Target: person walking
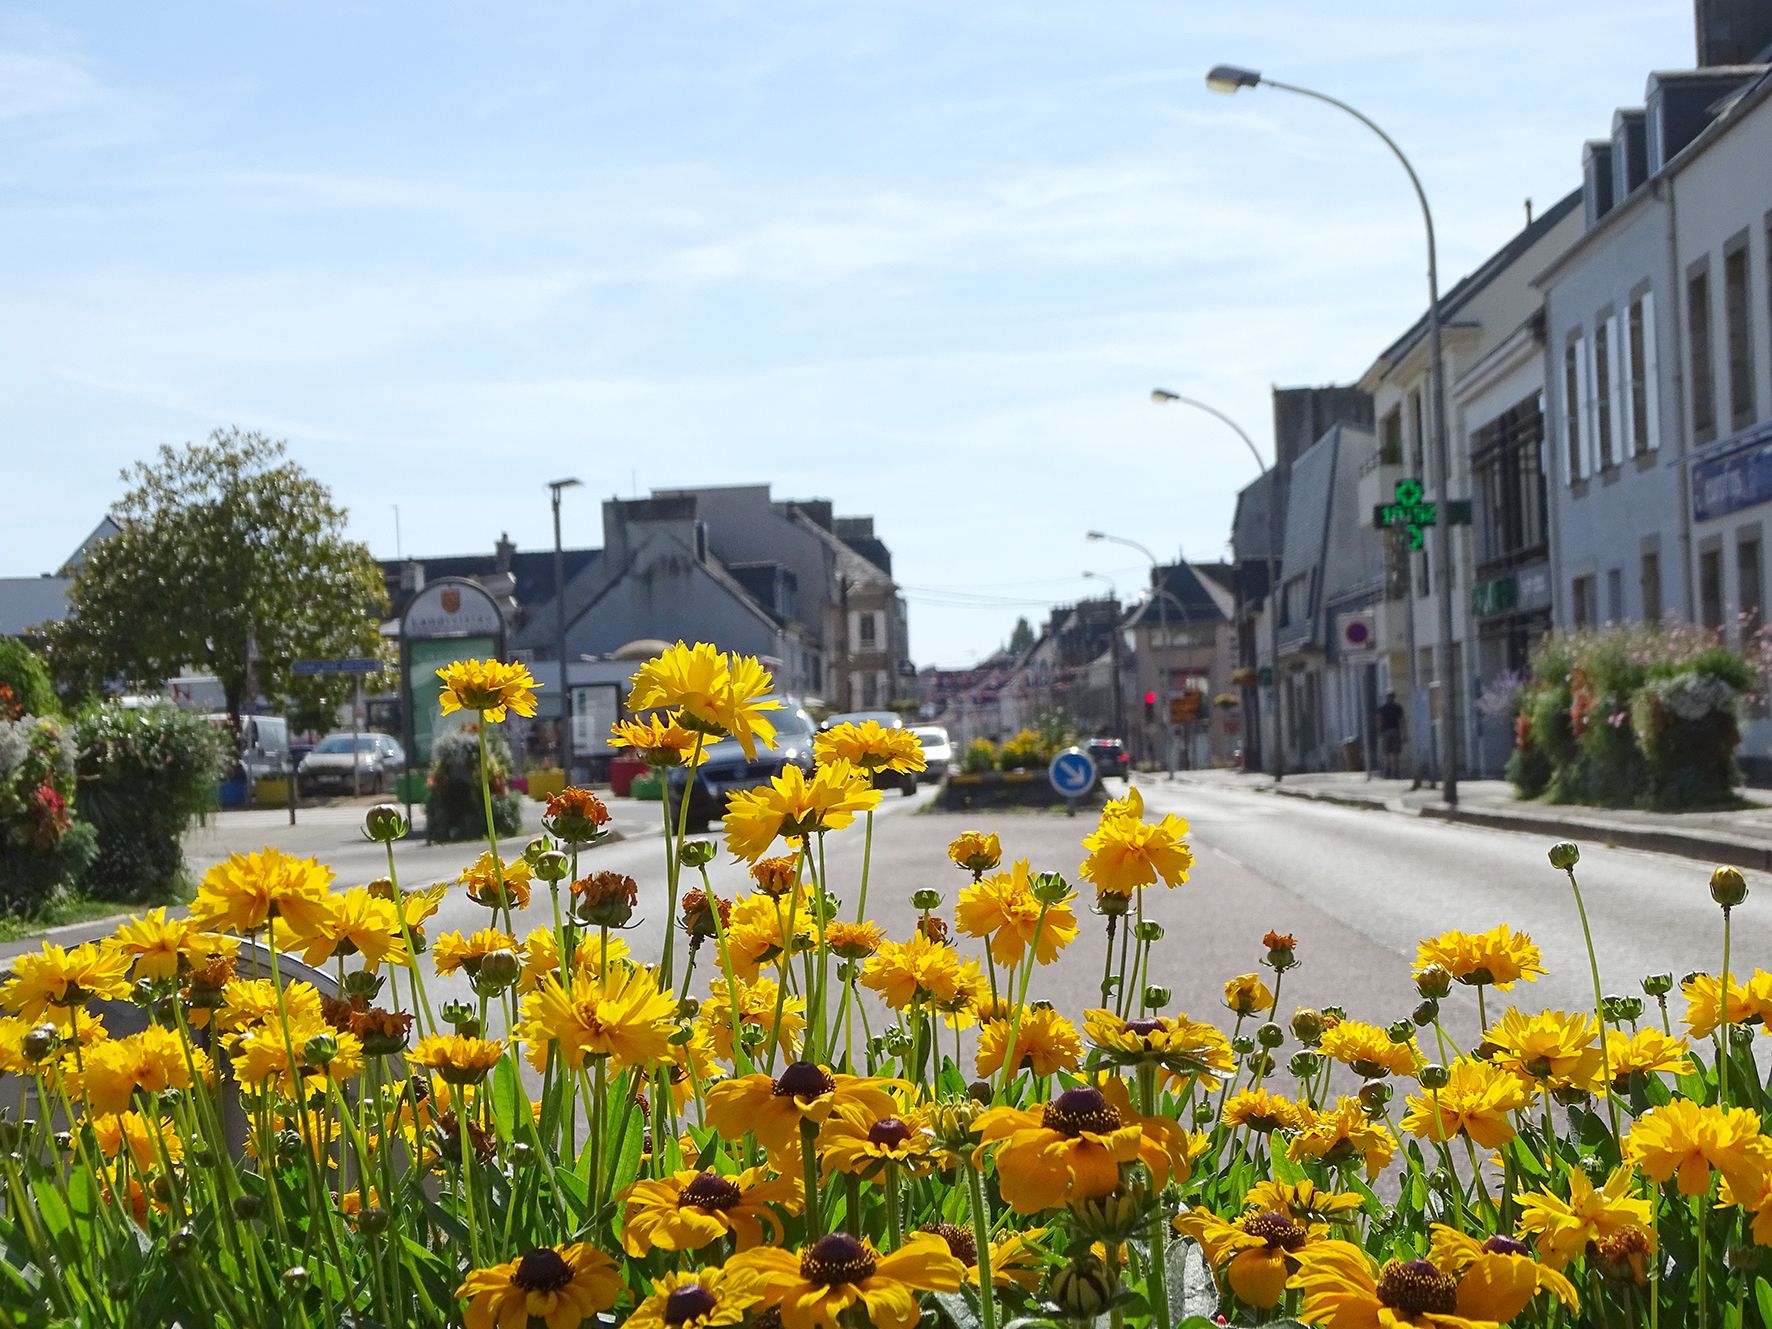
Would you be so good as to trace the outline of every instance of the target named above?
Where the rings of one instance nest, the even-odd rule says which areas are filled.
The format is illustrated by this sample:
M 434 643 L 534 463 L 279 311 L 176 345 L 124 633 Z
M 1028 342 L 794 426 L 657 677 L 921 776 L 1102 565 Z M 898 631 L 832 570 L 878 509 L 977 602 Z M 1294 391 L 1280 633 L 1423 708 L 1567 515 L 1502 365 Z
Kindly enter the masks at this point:
M 1384 703 L 1377 710 L 1377 721 L 1382 777 L 1392 779 L 1400 778 L 1400 761 L 1402 749 L 1404 712 L 1394 692 L 1390 691 L 1386 695 Z

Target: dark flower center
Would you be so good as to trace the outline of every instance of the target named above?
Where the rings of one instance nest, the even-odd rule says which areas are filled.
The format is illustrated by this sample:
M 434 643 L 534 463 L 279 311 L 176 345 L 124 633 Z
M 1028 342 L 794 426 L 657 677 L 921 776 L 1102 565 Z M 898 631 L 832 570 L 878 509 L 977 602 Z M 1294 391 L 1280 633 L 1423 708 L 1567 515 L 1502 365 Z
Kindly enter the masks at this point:
M 693 1282 L 674 1289 L 667 1296 L 663 1317 L 667 1324 L 674 1325 L 712 1313 L 717 1308 L 717 1300 L 713 1293 L 699 1282 Z
M 573 1269 L 557 1251 L 551 1248 L 536 1248 L 521 1257 L 511 1280 L 512 1285 L 526 1292 L 556 1292 L 570 1284 L 573 1278 Z
M 1284 1213 L 1270 1211 L 1257 1214 L 1244 1220 L 1241 1225 L 1246 1232 L 1263 1240 L 1270 1248 L 1291 1251 L 1301 1248 L 1305 1244 L 1307 1232 Z
M 1101 1134 L 1116 1130 L 1121 1124 L 1120 1115 L 1099 1090 L 1089 1087 L 1080 1087 L 1067 1090 L 1045 1106 L 1041 1122 L 1044 1127 L 1073 1138 L 1085 1131 Z
M 834 1079 L 828 1071 L 813 1063 L 801 1061 L 788 1065 L 774 1082 L 773 1093 L 778 1096 L 814 1098 L 831 1092 L 835 1089 Z
M 946 1242 L 950 1253 L 969 1268 L 977 1264 L 977 1250 L 975 1238 L 969 1231 L 952 1223 L 937 1222 L 924 1225 L 921 1230 L 938 1235 Z
M 1457 1307 L 1456 1281 L 1426 1260 L 1417 1259 L 1404 1262 L 1392 1260 L 1383 1267 L 1377 1282 L 1377 1292 L 1380 1302 L 1407 1315 L 1432 1314 L 1452 1314 Z
M 1524 1242 L 1509 1236 L 1498 1234 L 1487 1239 L 1482 1246 L 1484 1253 L 1524 1256 L 1530 1256 L 1530 1249 Z
M 1147 1038 L 1162 1029 L 1162 1020 L 1145 1018 L 1126 1021 L 1124 1027 L 1127 1032 L 1135 1034 L 1143 1038 Z
M 864 1281 L 875 1272 L 876 1262 L 872 1252 L 857 1239 L 845 1233 L 833 1233 L 820 1239 L 804 1252 L 801 1262 L 801 1275 L 809 1282 L 824 1286 Z
M 870 1128 L 868 1134 L 868 1143 L 887 1148 L 894 1148 L 904 1145 L 912 1136 L 912 1130 L 905 1122 L 896 1118 L 885 1118 L 874 1123 Z
M 712 1212 L 722 1212 L 737 1205 L 743 1197 L 739 1186 L 728 1179 L 707 1171 L 698 1174 L 683 1188 L 678 1201 L 678 1207 L 692 1207 Z

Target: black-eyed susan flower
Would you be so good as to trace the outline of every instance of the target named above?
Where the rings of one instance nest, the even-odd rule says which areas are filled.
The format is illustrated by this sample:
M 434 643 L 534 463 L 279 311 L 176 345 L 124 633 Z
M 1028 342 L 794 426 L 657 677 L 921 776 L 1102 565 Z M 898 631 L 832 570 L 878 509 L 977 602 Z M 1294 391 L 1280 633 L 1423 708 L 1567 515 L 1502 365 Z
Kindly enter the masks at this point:
M 1315 1158 L 1332 1167 L 1347 1167 L 1357 1162 L 1363 1164 L 1368 1180 L 1376 1177 L 1391 1161 L 1397 1146 L 1395 1138 L 1383 1124 L 1369 1119 L 1359 1099 L 1351 1096 L 1341 1096 L 1333 1109 L 1311 1114 L 1288 1144 L 1288 1156 L 1295 1162 Z
M 1306 1121 L 1307 1112 L 1301 1105 L 1283 1095 L 1258 1087 L 1238 1091 L 1226 1101 L 1219 1120 L 1228 1128 L 1245 1127 L 1256 1134 L 1269 1134 L 1277 1130 L 1295 1130 Z
M 514 1033 L 528 1045 L 529 1060 L 539 1070 L 546 1064 L 548 1048 L 552 1047 L 562 1065 L 574 1071 L 584 1067 L 587 1058 L 609 1057 L 612 1069 L 651 1067 L 668 1058 L 670 1041 L 676 1032 L 676 1004 L 669 993 L 659 991 L 653 978 L 643 970 L 619 970 L 614 966 L 605 974 L 575 973 L 565 985 L 559 976 L 550 976 L 523 998 L 522 1018 Z
M 1044 1279 L 1045 1268 L 1051 1259 L 1039 1244 L 1047 1229 L 1038 1226 L 1022 1231 L 1009 1231 L 989 1242 L 989 1256 L 993 1287 L 999 1289 L 1018 1289 L 1026 1294 L 1037 1291 Z M 947 1245 L 950 1253 L 972 1273 L 969 1283 L 977 1284 L 978 1253 L 975 1236 L 970 1229 L 944 1220 L 924 1224 L 919 1230 L 939 1236 Z
M 1591 1015 L 1548 1010 L 1529 1015 L 1510 1008 L 1499 1022 L 1484 1033 L 1484 1041 L 1489 1061 L 1536 1090 L 1579 1089 L 1594 1093 L 1602 1087 L 1603 1061 Z
M 1043 905 L 1035 894 L 1029 860 L 1017 860 L 1007 872 L 977 880 L 963 889 L 955 908 L 955 924 L 964 934 L 987 940 L 992 958 L 1000 965 L 1017 966 L 1032 947 L 1039 964 L 1050 964 L 1079 933 L 1072 905 L 1076 894 L 1070 891 L 1054 904 Z
M 1712 1169 L 1723 1175 L 1733 1188 L 1750 1189 L 1750 1175 L 1772 1167 L 1772 1145 L 1761 1136 L 1759 1115 L 1748 1109 L 1699 1104 L 1686 1099 L 1676 1099 L 1648 1111 L 1632 1125 L 1625 1141 L 1625 1157 L 1657 1184 L 1673 1179 L 1684 1196 L 1700 1196 L 1708 1191 Z
M 691 1169 L 678 1171 L 656 1179 L 643 1178 L 626 1187 L 617 1198 L 622 1212 L 622 1245 L 627 1254 L 639 1259 L 654 1250 L 672 1252 L 700 1250 L 729 1235 L 741 1252 L 767 1241 L 778 1242 L 783 1238 L 782 1216 L 800 1213 L 804 1199 L 797 1179 L 773 1176 L 764 1168 L 751 1168 L 729 1175 Z
M 464 1317 L 466 1329 L 512 1329 L 540 1319 L 548 1329 L 577 1329 L 595 1315 L 614 1306 L 622 1292 L 623 1282 L 612 1259 L 585 1243 L 533 1249 L 513 1261 L 469 1272 L 455 1296 L 468 1302 Z
M 1269 1311 L 1278 1306 L 1284 1295 L 1288 1280 L 1298 1266 L 1301 1253 L 1313 1242 L 1326 1239 L 1327 1229 L 1322 1225 L 1298 1219 L 1288 1213 L 1271 1210 L 1252 1210 L 1229 1222 L 1206 1209 L 1188 1209 L 1173 1219 L 1174 1228 L 1199 1243 L 1209 1268 L 1247 1305 Z
M 311 858 L 299 858 L 270 847 L 260 851 L 233 855 L 204 872 L 189 916 L 199 928 L 252 933 L 276 919 L 299 935 L 311 930 L 327 906 L 333 871 Z
M 1408 1099 L 1401 1128 L 1417 1136 L 1443 1143 L 1463 1134 L 1483 1148 L 1499 1149 L 1517 1134 L 1511 1114 L 1527 1105 L 1530 1096 L 1517 1078 L 1490 1064 L 1462 1057 L 1448 1069 L 1448 1082 L 1435 1093 L 1424 1089 Z
M 788 1064 L 777 1077 L 757 1073 L 722 1082 L 707 1090 L 707 1122 L 732 1139 L 751 1131 L 773 1159 L 790 1166 L 799 1144 L 802 1123 L 818 1128 L 841 1106 L 877 1117 L 893 1116 L 898 1107 L 890 1092 L 898 1083 L 887 1079 L 840 1075 L 814 1063 L 801 1061 Z
M 986 1080 L 1001 1070 L 1013 1034 L 1016 1070 L 1031 1069 L 1035 1076 L 1044 1077 L 1061 1071 L 1074 1072 L 1080 1066 L 1083 1040 L 1075 1026 L 1055 1010 L 1044 1006 L 1025 1007 L 1018 1028 L 1013 1020 L 992 1020 L 985 1023 L 979 1033 L 976 1057 L 976 1074 Z
M 1439 1223 L 1431 1226 L 1430 1262 L 1457 1280 L 1457 1312 L 1469 1318 L 1490 1319 L 1506 1324 L 1521 1314 L 1540 1292 L 1549 1293 L 1573 1313 L 1579 1302 L 1574 1286 L 1559 1272 L 1535 1260 L 1526 1244 L 1502 1233 L 1481 1240 Z
M 617 720 L 611 727 L 610 743 L 611 747 L 628 748 L 653 770 L 703 764 L 708 759 L 711 747 L 721 738 L 694 731 L 677 722 L 676 712 L 667 711 L 636 719 Z
M 883 1116 L 877 1103 L 848 1105 L 826 1119 L 819 1136 L 818 1151 L 822 1173 L 827 1179 L 838 1172 L 878 1178 L 888 1163 L 915 1170 L 927 1161 L 936 1143 L 922 1111 L 896 1100 Z
M 885 771 L 904 773 L 922 772 L 926 766 L 926 758 L 921 743 L 910 729 L 903 727 L 887 729 L 872 719 L 857 723 L 847 722 L 833 726 L 815 736 L 814 747 L 817 762 L 843 760 L 870 774 Z
M 460 1035 L 432 1034 L 420 1039 L 408 1055 L 412 1064 L 431 1070 L 451 1084 L 464 1085 L 480 1083 L 500 1061 L 504 1053 L 504 1045 L 500 1041 Z
M 1533 1238 L 1540 1260 L 1559 1271 L 1594 1245 L 1634 1232 L 1651 1232 L 1651 1201 L 1637 1196 L 1633 1171 L 1628 1165 L 1615 1168 L 1601 1188 L 1596 1189 L 1584 1169 L 1571 1167 L 1567 1174 L 1569 1195 L 1566 1199 L 1549 1190 L 1520 1194 L 1518 1232 Z
M 828 1234 L 800 1252 L 764 1246 L 734 1257 L 726 1266 L 754 1270 L 764 1281 L 764 1304 L 778 1309 L 783 1329 L 837 1329 L 848 1324 L 870 1326 L 874 1329 L 910 1329 L 920 1318 L 919 1292 L 956 1291 L 965 1280 L 965 1269 L 938 1235 L 923 1232 L 909 1234 L 900 1249 L 883 1256 L 870 1242 L 842 1233 Z
M 1150 1016 L 1130 1019 L 1098 1007 L 1085 1012 L 1085 1032 L 1093 1048 L 1089 1061 L 1091 1067 L 1110 1065 L 1127 1067 L 1157 1065 L 1176 1078 L 1213 1077 L 1228 1074 L 1235 1068 L 1235 1056 L 1228 1039 L 1216 1027 L 1181 1014 L 1172 1017 Z
M 1001 861 L 1002 850 L 999 838 L 995 833 L 969 831 L 963 833 L 950 842 L 947 848 L 948 857 L 957 866 L 978 876 L 995 869 Z
M 1299 1221 L 1336 1223 L 1351 1221 L 1364 1204 L 1364 1198 L 1357 1193 L 1338 1192 L 1320 1187 L 1308 1178 L 1300 1178 L 1297 1182 L 1263 1181 L 1257 1183 L 1245 1194 L 1244 1210 L 1281 1212 Z
M 752 1270 L 736 1267 L 669 1273 L 651 1283 L 651 1294 L 642 1299 L 625 1322 L 629 1329 L 713 1329 L 740 1324 L 762 1299 L 762 1278 Z
M 754 861 L 764 855 L 779 837 L 801 837 L 842 828 L 852 823 L 857 813 L 871 810 L 879 804 L 880 793 L 866 773 L 844 762 L 836 761 L 817 766 L 810 779 L 799 766 L 790 764 L 766 785 L 730 794 L 725 814 L 725 837 L 728 848 L 740 859 Z
M 1348 1066 L 1361 1078 L 1381 1078 L 1393 1074 L 1412 1075 L 1422 1062 L 1413 1039 L 1401 1044 L 1392 1041 L 1387 1031 L 1363 1022 L 1348 1020 L 1324 1031 L 1318 1049 L 1325 1055 Z
M 1178 816 L 1166 815 L 1154 823 L 1144 822 L 1142 796 L 1135 787 L 1120 800 L 1110 801 L 1104 808 L 1096 830 L 1081 841 L 1088 854 L 1080 868 L 1080 876 L 1100 888 L 1125 897 L 1160 880 L 1172 888 L 1186 882 L 1194 859 L 1186 840 L 1189 824 Z
M 1521 980 L 1531 981 L 1546 972 L 1542 966 L 1540 950 L 1526 934 L 1513 932 L 1505 923 L 1485 932 L 1473 933 L 1451 930 L 1419 943 L 1416 964 L 1419 969 L 1435 964 L 1448 971 L 1456 981 L 1471 986 L 1493 986 L 1504 992 Z
M 1299 1269 L 1290 1282 L 1301 1294 L 1300 1315 L 1306 1322 L 1346 1329 L 1356 1326 L 1389 1329 L 1499 1329 L 1500 1321 L 1462 1313 L 1459 1302 L 1460 1279 L 1427 1259 L 1393 1260 L 1376 1269 L 1362 1249 L 1343 1240 L 1326 1240 L 1299 1251 Z
M 442 684 L 440 695 L 441 714 L 446 716 L 458 711 L 476 711 L 488 723 L 503 723 L 509 711 L 526 718 L 534 716 L 536 709 L 535 690 L 541 686 L 523 664 L 486 660 L 471 659 L 455 662 L 435 672 Z
M 81 943 L 70 950 L 49 942 L 38 950 L 22 954 L 11 962 L 12 977 L 0 988 L 0 1004 L 26 1020 L 37 1020 L 53 1009 L 64 1011 L 94 1000 L 113 1000 L 127 995 L 131 955 L 107 941 Z

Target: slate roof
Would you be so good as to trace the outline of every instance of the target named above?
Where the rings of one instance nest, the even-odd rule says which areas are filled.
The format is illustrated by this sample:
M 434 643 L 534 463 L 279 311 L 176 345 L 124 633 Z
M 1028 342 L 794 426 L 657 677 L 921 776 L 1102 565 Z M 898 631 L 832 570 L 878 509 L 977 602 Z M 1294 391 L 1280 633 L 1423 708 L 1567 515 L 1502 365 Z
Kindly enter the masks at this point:
M 67 597 L 72 581 L 67 577 L 0 577 L 0 638 L 20 637 L 47 623 L 61 620 L 67 615 Z

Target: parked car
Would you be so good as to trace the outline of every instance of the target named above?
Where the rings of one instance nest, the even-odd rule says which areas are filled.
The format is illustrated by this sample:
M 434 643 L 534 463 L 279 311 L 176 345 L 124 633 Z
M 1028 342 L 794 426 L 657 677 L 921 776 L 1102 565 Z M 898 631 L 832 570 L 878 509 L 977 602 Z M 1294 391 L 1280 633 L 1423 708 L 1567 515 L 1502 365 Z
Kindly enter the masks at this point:
M 897 713 L 889 711 L 859 711 L 833 715 L 825 720 L 819 728 L 827 731 L 841 724 L 861 724 L 868 721 L 872 721 L 889 730 L 905 728 L 903 720 Z M 880 769 L 873 774 L 873 783 L 875 788 L 897 788 L 907 796 L 915 794 L 919 785 L 918 775 L 914 772 L 903 773 Z
M 405 754 L 400 744 L 389 735 L 373 732 L 358 733 L 338 732 L 326 736 L 301 760 L 297 768 L 298 792 L 305 795 L 324 793 L 349 793 L 355 789 L 380 794 L 393 785 L 405 763 Z
M 954 763 L 954 750 L 948 730 L 940 726 L 916 726 L 911 730 L 923 747 L 926 765 L 921 779 L 927 783 L 938 783 L 946 777 Z
M 797 699 L 777 697 L 781 707 L 766 714 L 776 731 L 776 747 L 772 750 L 759 745 L 755 760 L 747 759 L 740 744 L 728 738 L 708 747 L 704 763 L 694 773 L 680 767 L 669 770 L 666 791 L 667 810 L 674 827 L 682 799 L 687 798 L 686 831 L 693 834 L 705 833 L 713 821 L 722 819 L 729 794 L 759 787 L 781 774 L 790 763 L 809 774 L 814 766 L 813 740 L 816 726 Z
M 249 794 L 252 784 L 262 778 L 287 775 L 291 769 L 287 720 L 280 716 L 256 715 L 241 715 L 238 719 L 236 742 L 236 768 L 233 774 L 245 777 Z M 224 729 L 229 728 L 229 717 L 224 711 L 205 715 L 209 723 Z
M 1098 738 L 1085 741 L 1081 747 L 1095 760 L 1099 781 L 1114 776 L 1129 784 L 1131 767 L 1130 757 L 1122 740 L 1107 738 Z

